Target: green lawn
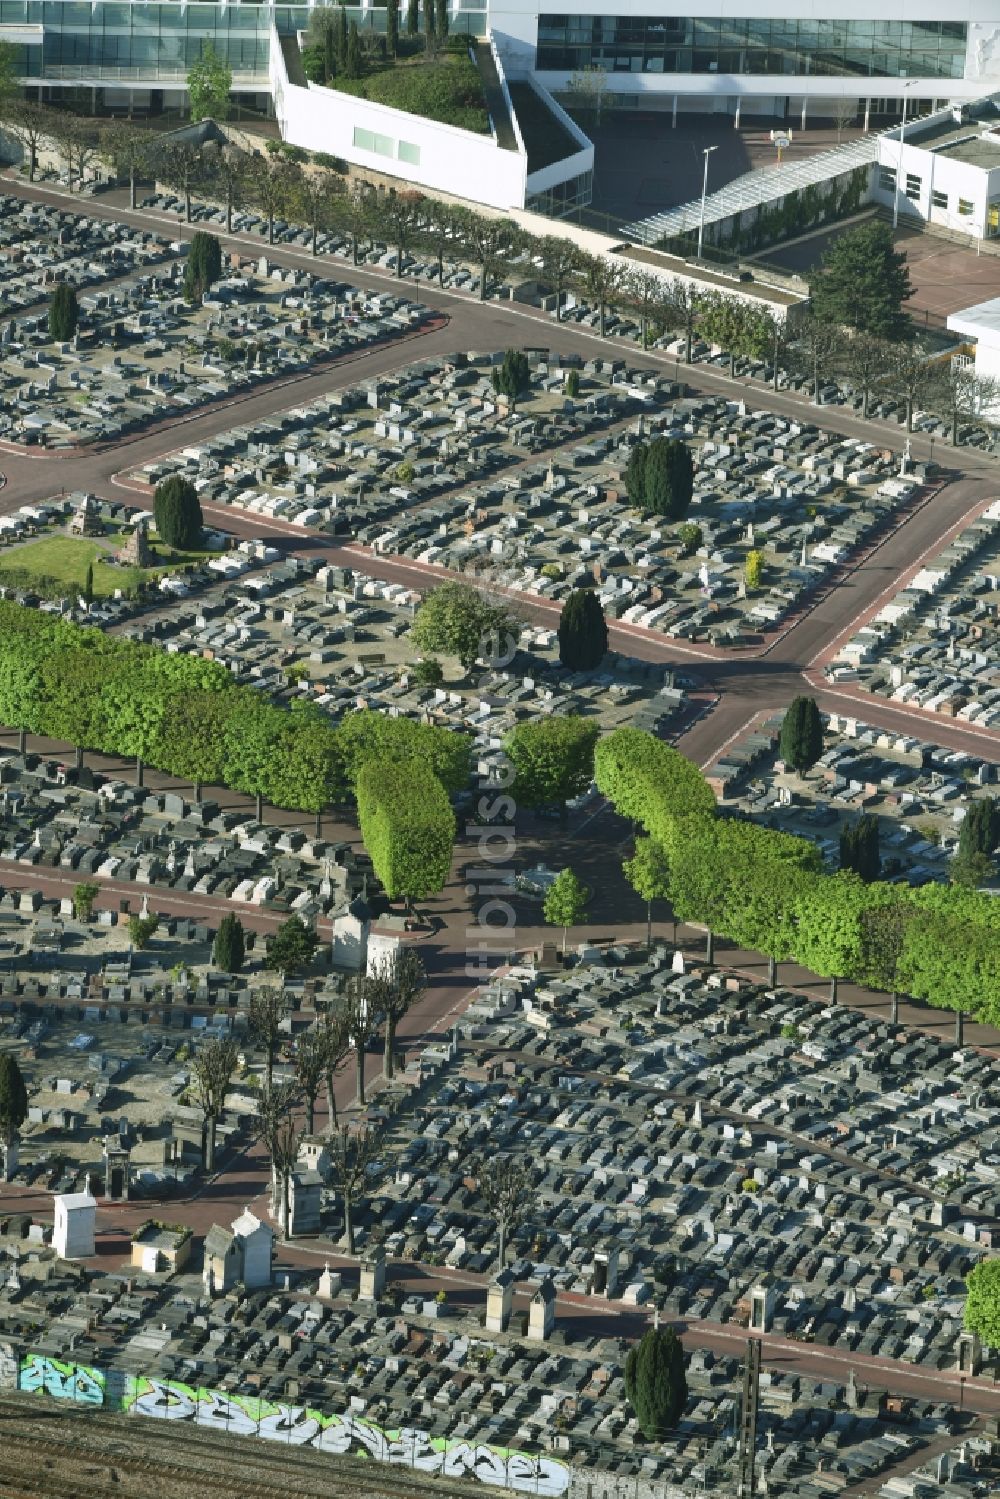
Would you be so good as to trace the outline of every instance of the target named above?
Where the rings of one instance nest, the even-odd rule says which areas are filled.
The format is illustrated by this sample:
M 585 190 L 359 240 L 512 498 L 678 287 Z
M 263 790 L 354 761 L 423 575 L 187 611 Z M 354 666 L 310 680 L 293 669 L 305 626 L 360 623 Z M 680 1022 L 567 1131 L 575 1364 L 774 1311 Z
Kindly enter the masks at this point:
M 482 134 L 490 134 L 489 119 L 478 69 L 467 54 L 442 54 L 432 61 L 421 57 L 384 64 L 355 80 L 338 76 L 329 87 L 420 116 Z
M 94 564 L 94 597 L 111 597 L 117 588 L 131 594 L 148 578 L 194 565 L 218 553 L 211 551 L 179 552 L 153 539 L 151 544 L 158 564 L 150 569 L 124 568 L 102 560 L 112 553 L 96 539 L 56 535 L 0 551 L 0 582 L 9 586 L 34 589 L 41 593 L 51 595 L 70 590 L 83 591 L 89 565 Z M 124 542 L 124 538 L 114 538 L 115 549 Z

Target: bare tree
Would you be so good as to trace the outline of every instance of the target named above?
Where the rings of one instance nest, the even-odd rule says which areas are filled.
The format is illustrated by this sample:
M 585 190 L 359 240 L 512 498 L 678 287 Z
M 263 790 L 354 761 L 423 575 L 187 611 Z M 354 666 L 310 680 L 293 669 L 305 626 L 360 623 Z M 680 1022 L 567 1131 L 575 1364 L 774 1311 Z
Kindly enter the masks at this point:
M 876 336 L 862 331 L 849 336 L 844 352 L 844 368 L 854 387 L 861 393 L 862 400 L 861 419 L 868 419 L 870 398 L 873 390 L 884 378 L 891 354 L 891 346 Z
M 842 345 L 841 330 L 834 325 L 811 314 L 803 323 L 800 333 L 800 343 L 813 383 L 813 401 L 818 404 L 821 378 L 828 372 Z
M 931 384 L 934 372 L 925 350 L 915 343 L 894 343 L 889 346 L 889 358 L 887 374 L 887 385 L 894 391 L 903 397 L 905 408 L 905 426 L 907 433 L 912 432 L 914 409 L 927 392 Z
M 606 316 L 608 305 L 613 303 L 626 290 L 628 274 L 626 266 L 613 263 L 603 253 L 585 257 L 582 263 L 585 290 L 589 300 L 597 303 L 599 315 L 599 333 L 602 338 L 606 335 Z
M 518 1227 L 533 1205 L 533 1194 L 530 1168 L 526 1158 L 515 1155 L 495 1155 L 473 1162 L 472 1169 L 478 1192 L 490 1214 L 496 1221 L 498 1233 L 498 1266 L 501 1271 L 505 1264 L 508 1236 Z
M 834 103 L 834 121 L 837 131 L 838 145 L 841 141 L 844 129 L 856 119 L 858 111 L 858 101 L 854 100 L 840 99 Z
M 114 121 L 101 131 L 101 154 L 109 161 L 117 177 L 127 177 L 129 184 L 131 209 L 135 209 L 137 202 L 137 178 L 148 169 L 151 158 L 152 133 L 135 127 L 130 121 Z
M 335 172 L 319 169 L 300 171 L 293 192 L 296 208 L 303 212 L 311 230 L 311 252 L 314 257 L 318 254 L 318 235 L 321 228 L 326 227 L 331 223 L 334 205 L 345 194 L 344 180 Z
M 362 1107 L 366 1104 L 364 1071 L 367 1048 L 375 1034 L 374 1005 L 380 1001 L 376 986 L 371 979 L 362 978 L 352 982 L 347 1004 L 343 1013 L 346 1032 L 354 1051 L 355 1057 L 357 1101 Z
M 226 222 L 226 232 L 231 234 L 233 209 L 243 201 L 249 177 L 250 156 L 236 145 L 210 142 L 203 149 L 206 169 L 212 190 L 220 194 L 225 204 Z
M 295 1054 L 294 1075 L 300 1093 L 306 1105 L 306 1127 L 309 1134 L 313 1134 L 315 1119 L 315 1105 L 326 1074 L 326 1039 L 322 1029 L 318 1026 L 299 1037 Z
M 561 236 L 544 236 L 540 243 L 542 265 L 541 270 L 544 281 L 552 287 L 556 297 L 556 320 L 561 321 L 563 294 L 574 278 L 579 268 L 580 251 L 572 241 Z
M 932 404 L 934 409 L 948 418 L 952 446 L 958 445 L 960 423 L 965 422 L 994 426 L 1000 414 L 1000 381 L 993 377 L 977 375 L 973 367 L 953 363 L 946 367 L 938 366 L 938 372 L 932 383 Z
M 266 1050 L 266 1089 L 269 1093 L 272 1087 L 274 1056 L 281 1025 L 288 1012 L 288 1002 L 283 991 L 269 985 L 264 985 L 252 991 L 248 1011 L 249 1028 L 256 1042 Z
M 342 1195 L 344 1211 L 344 1237 L 347 1252 L 350 1256 L 355 1254 L 354 1208 L 362 1190 L 376 1171 L 383 1144 L 381 1132 L 371 1127 L 353 1128 L 345 1123 L 332 1137 L 330 1143 L 331 1169 L 335 1187 Z
M 417 191 L 394 192 L 382 205 L 380 217 L 396 250 L 396 262 L 395 273 L 398 278 L 402 277 L 404 255 L 413 242 L 423 217 L 423 197 Z
M 650 316 L 662 295 L 664 288 L 663 279 L 650 272 L 637 268 L 627 272 L 626 291 L 629 303 L 639 312 L 641 333 L 640 342 L 643 349 L 647 348 L 647 335 Z
M 267 217 L 269 246 L 274 244 L 274 222 L 276 215 L 289 204 L 297 180 L 297 168 L 284 157 L 258 156 L 253 158 L 248 174 L 253 200 Z
M 83 181 L 85 171 L 99 153 L 97 129 L 93 122 L 73 114 L 51 114 L 49 132 L 58 146 L 66 166 L 70 192 L 74 191 L 74 183 Z
M 438 285 L 443 282 L 443 265 L 444 255 L 451 245 L 457 245 L 459 233 L 459 214 L 451 204 L 434 200 L 424 200 L 419 240 L 431 249 L 437 261 L 438 275 Z
M 691 364 L 693 339 L 703 307 L 704 299 L 689 283 L 674 281 L 661 303 L 665 322 L 672 323 L 683 331 L 685 338 L 685 364 Z
M 338 1121 L 335 1088 L 336 1077 L 342 1068 L 352 1048 L 344 1013 L 327 1010 L 318 1030 L 323 1042 L 323 1069 L 328 1111 L 328 1132 L 335 1131 Z
M 34 181 L 37 165 L 39 148 L 46 139 L 54 136 L 54 124 L 56 117 L 53 112 L 40 105 L 19 99 L 5 114 L 3 120 L 4 129 L 18 141 L 27 160 L 29 181 Z
M 366 234 L 371 224 L 373 191 L 369 183 L 354 180 L 348 187 L 347 191 L 336 201 L 336 218 L 348 236 L 351 244 L 353 265 L 357 266 L 359 242 Z
M 461 239 L 468 253 L 474 256 L 480 267 L 481 279 L 479 299 L 485 302 L 491 278 L 508 262 L 515 256 L 522 243 L 521 233 L 516 226 L 502 219 L 489 219 L 470 211 L 462 211 L 456 216 L 461 226 Z
M 206 1173 L 214 1172 L 217 1123 L 223 1109 L 226 1095 L 238 1061 L 239 1049 L 237 1041 L 232 1038 L 215 1038 L 206 1042 L 197 1052 L 192 1061 L 193 1090 L 204 1119 L 204 1161 Z
M 175 140 L 161 143 L 156 158 L 156 174 L 169 186 L 183 195 L 185 206 L 185 222 L 191 223 L 192 192 L 203 179 L 204 165 L 201 148 L 189 142 Z
M 394 1078 L 394 1051 L 397 1026 L 421 996 L 426 986 L 426 974 L 420 958 L 412 948 L 404 948 L 392 959 L 387 959 L 367 981 L 366 996 L 372 1015 L 381 1012 L 385 1014 L 384 1075 L 388 1081 Z
M 297 1158 L 300 1133 L 294 1112 L 300 1096 L 297 1085 L 293 1082 L 269 1088 L 261 1095 L 255 1129 L 256 1137 L 263 1143 L 271 1158 L 272 1174 L 275 1189 L 280 1195 L 279 1218 L 282 1222 L 285 1237 L 289 1237 L 290 1223 L 290 1180 Z

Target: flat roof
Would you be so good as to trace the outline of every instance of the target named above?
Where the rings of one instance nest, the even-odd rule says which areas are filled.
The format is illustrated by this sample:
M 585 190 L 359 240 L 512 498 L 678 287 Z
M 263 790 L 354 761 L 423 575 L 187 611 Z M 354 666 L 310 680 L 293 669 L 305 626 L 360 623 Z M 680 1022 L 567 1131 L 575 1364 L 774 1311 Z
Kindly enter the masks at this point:
M 935 121 L 923 129 L 918 126 L 906 133 L 906 144 L 919 149 L 926 149 L 984 170 L 992 170 L 1000 166 L 1000 119 L 994 111 L 985 118 L 972 118 L 960 123 L 950 119 Z
M 950 314 L 947 319 L 947 326 L 950 330 L 976 338 L 992 344 L 1000 343 L 1000 296 Z

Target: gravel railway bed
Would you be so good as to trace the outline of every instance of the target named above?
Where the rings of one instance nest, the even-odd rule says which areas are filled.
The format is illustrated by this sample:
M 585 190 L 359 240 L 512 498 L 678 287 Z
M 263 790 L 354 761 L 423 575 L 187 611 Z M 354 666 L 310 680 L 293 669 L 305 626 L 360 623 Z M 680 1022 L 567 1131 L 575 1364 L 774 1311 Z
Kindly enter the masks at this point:
M 161 1421 L 89 1410 L 39 1396 L 0 1395 L 0 1494 L 5 1499 L 148 1499 L 306 1499 L 430 1499 L 434 1495 L 484 1499 L 484 1486 L 405 1472 L 376 1462 L 346 1459 L 259 1439 L 230 1437 L 185 1422 Z

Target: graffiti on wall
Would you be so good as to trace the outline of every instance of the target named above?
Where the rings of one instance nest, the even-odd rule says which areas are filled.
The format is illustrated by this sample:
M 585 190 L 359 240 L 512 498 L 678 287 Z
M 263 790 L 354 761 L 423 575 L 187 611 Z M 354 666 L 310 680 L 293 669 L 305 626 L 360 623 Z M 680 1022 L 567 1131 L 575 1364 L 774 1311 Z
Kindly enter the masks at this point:
M 553 1499 L 569 1490 L 569 1470 L 562 1462 L 505 1448 L 435 1437 L 411 1428 L 389 1430 L 354 1415 L 326 1415 L 309 1408 L 188 1386 L 177 1381 L 129 1377 L 125 1384 L 124 1409 L 131 1414 L 170 1420 L 188 1421 L 235 1435 L 256 1436 L 293 1445 L 308 1445 L 331 1454 L 364 1456 L 375 1460 L 453 1478 L 474 1478 L 484 1483 Z
M 55 1359 L 44 1355 L 29 1353 L 21 1358 L 18 1387 L 22 1392 L 43 1393 L 57 1398 L 83 1404 L 102 1406 L 105 1399 L 105 1375 L 101 1370 Z

